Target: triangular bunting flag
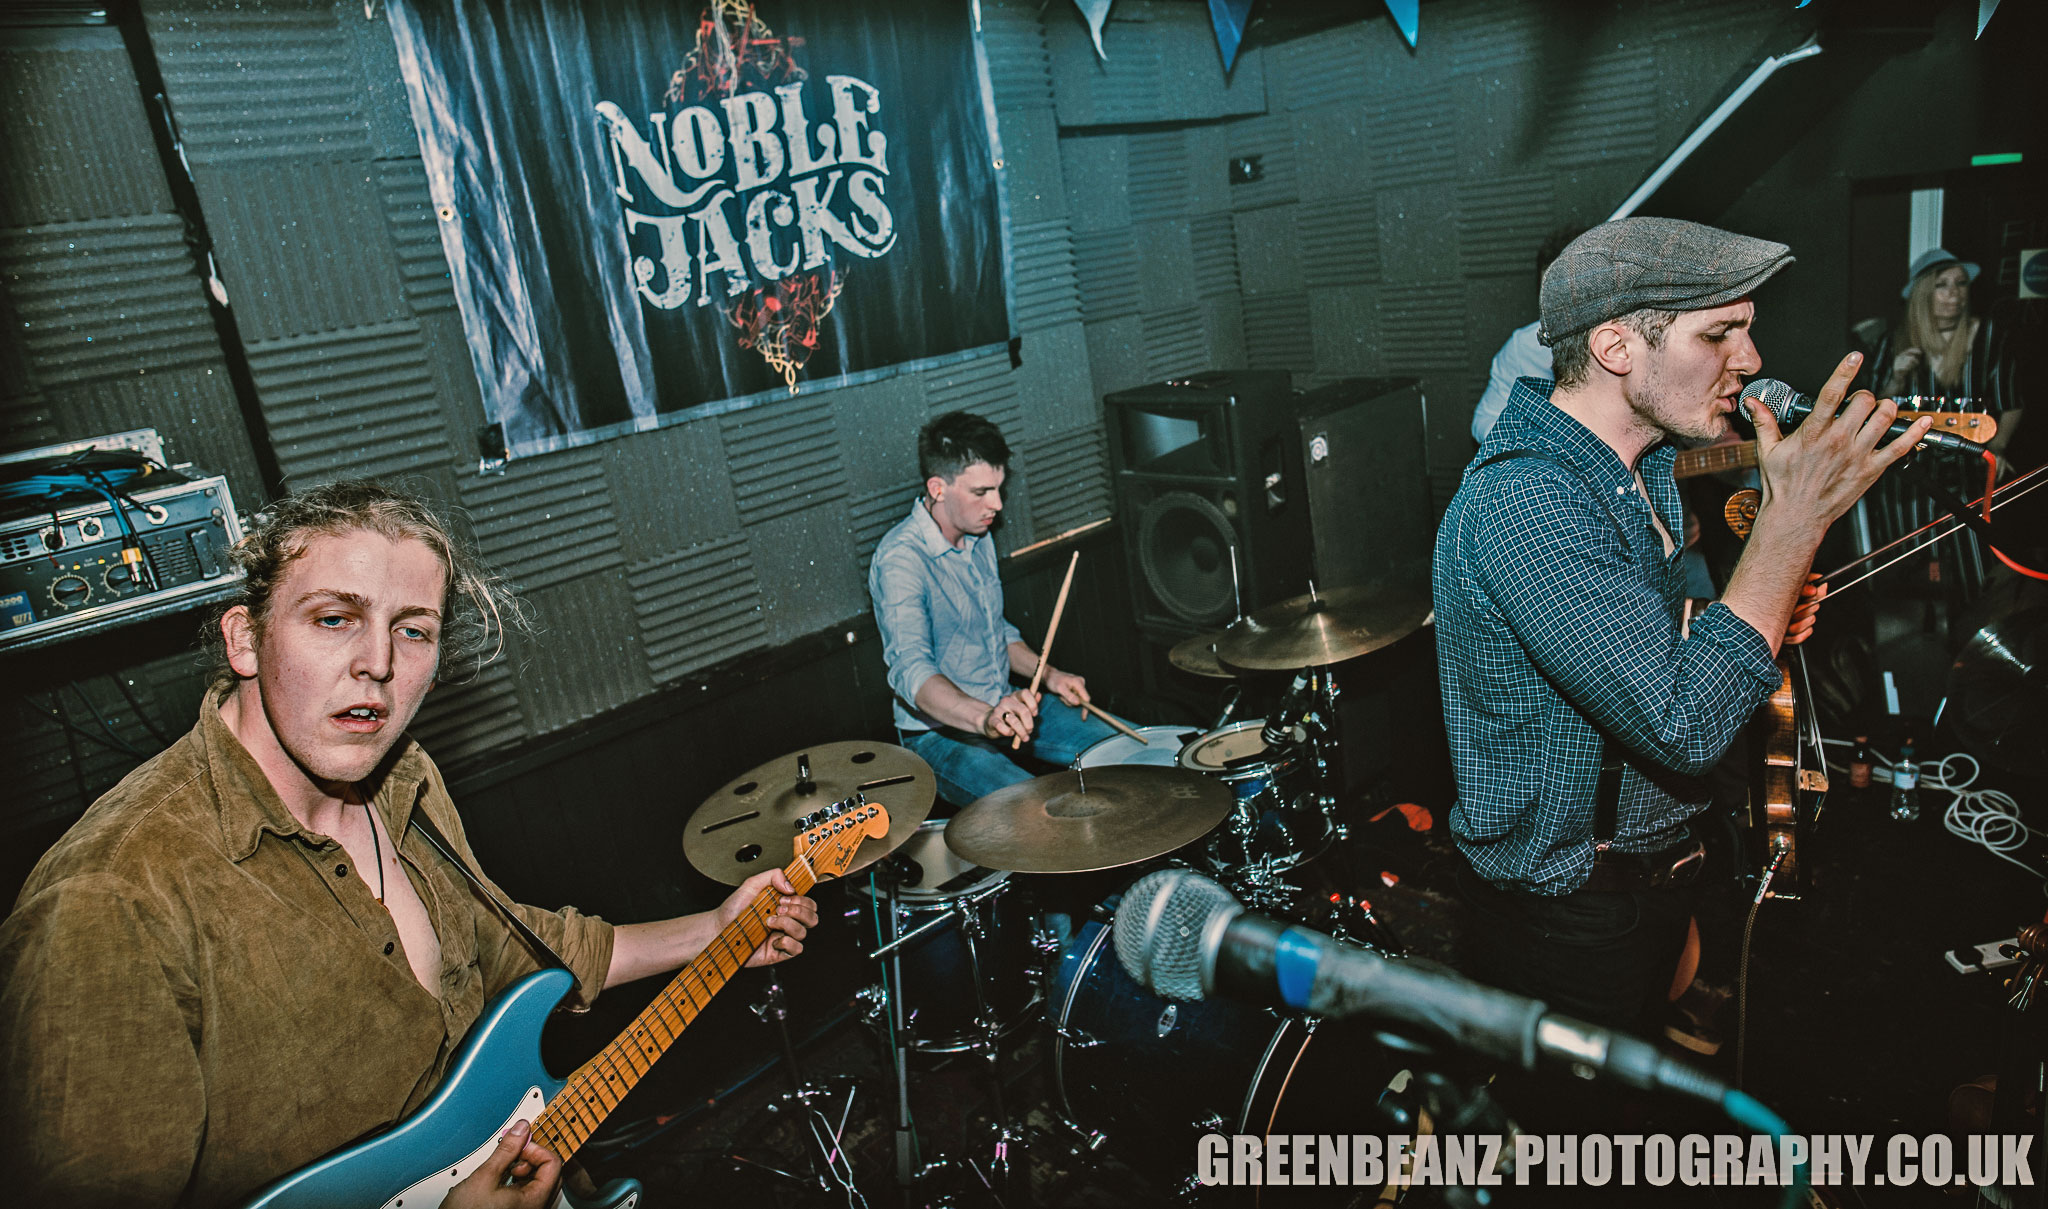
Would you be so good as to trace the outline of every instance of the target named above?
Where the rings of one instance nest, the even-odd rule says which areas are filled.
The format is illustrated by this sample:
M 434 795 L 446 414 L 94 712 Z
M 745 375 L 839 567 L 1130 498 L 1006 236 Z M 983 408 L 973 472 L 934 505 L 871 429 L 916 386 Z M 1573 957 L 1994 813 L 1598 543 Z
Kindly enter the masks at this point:
M 1086 21 L 1099 57 L 1106 60 L 1106 54 L 1103 49 L 1101 29 L 1114 0 L 1075 0 L 1076 6 Z
M 1417 42 L 1419 21 L 1419 0 L 1385 0 L 1386 7 L 1408 45 L 1414 50 Z
M 1232 70 L 1253 0 L 1208 0 L 1211 18 L 1226 74 Z

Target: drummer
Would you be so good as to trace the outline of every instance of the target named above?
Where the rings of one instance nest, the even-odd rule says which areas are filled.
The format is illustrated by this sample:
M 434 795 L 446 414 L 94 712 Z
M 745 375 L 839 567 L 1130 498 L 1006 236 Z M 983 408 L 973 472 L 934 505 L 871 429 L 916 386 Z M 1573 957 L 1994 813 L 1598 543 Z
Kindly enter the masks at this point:
M 925 489 L 905 517 L 878 544 L 870 567 L 869 588 L 879 627 L 901 742 L 932 766 L 943 798 L 958 807 L 1035 775 L 1011 759 L 1013 738 L 1034 758 L 1065 767 L 1086 748 L 1115 734 L 1108 725 L 1079 711 L 1091 699 L 1083 677 L 1048 665 L 1042 677 L 1043 695 L 1011 685 L 1011 677 L 1029 678 L 1038 671 L 1039 657 L 1004 617 L 1003 594 L 991 529 L 1002 509 L 1009 448 L 996 424 L 974 414 L 953 411 L 929 422 L 919 433 L 918 454 Z

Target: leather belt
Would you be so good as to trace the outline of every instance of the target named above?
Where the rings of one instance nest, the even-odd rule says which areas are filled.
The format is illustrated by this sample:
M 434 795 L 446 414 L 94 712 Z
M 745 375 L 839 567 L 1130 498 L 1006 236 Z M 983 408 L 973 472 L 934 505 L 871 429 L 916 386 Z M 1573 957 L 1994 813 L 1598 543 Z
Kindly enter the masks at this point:
M 1591 891 L 1632 891 L 1653 890 L 1687 885 L 1698 877 L 1704 865 L 1705 849 L 1702 841 L 1694 837 L 1689 837 L 1679 843 L 1656 852 L 1641 854 L 1603 850 L 1596 853 L 1593 868 L 1582 888 Z

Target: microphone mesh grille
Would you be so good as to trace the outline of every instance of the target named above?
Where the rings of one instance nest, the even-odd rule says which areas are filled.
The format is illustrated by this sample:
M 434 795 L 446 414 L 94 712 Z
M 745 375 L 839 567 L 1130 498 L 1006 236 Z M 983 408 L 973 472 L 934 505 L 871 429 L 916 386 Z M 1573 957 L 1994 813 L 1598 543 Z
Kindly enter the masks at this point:
M 1801 400 L 1801 393 L 1783 381 L 1772 379 L 1760 379 L 1749 382 L 1741 393 L 1743 398 L 1761 402 L 1781 424 L 1787 422 L 1792 418 L 1793 405 Z
M 1118 958 L 1131 977 L 1163 998 L 1186 1001 L 1202 999 L 1204 958 L 1201 933 L 1217 912 L 1237 913 L 1242 908 L 1229 891 L 1212 880 L 1185 870 L 1164 870 L 1141 878 L 1125 895 L 1117 910 L 1112 935 Z

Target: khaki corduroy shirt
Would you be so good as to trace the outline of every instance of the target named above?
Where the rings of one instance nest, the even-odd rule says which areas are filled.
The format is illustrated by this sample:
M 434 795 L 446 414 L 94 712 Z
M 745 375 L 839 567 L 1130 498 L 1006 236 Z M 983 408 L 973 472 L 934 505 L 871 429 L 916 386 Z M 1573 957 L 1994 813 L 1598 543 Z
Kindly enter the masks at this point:
M 440 985 L 430 992 L 414 976 L 391 919 L 333 839 L 304 830 L 224 722 L 210 692 L 194 729 L 99 799 L 36 866 L 0 933 L 0 1160 L 20 1203 L 77 1206 L 232 1205 L 273 1179 L 414 1111 L 438 1085 L 454 1052 L 491 997 L 539 966 L 492 906 L 407 823 L 416 810 L 430 817 L 473 871 L 477 866 L 438 769 L 410 738 L 388 758 L 372 799 L 430 916 L 441 946 Z M 596 997 L 611 961 L 612 927 L 592 915 L 519 906 L 519 915 L 571 965 L 583 1004 Z

